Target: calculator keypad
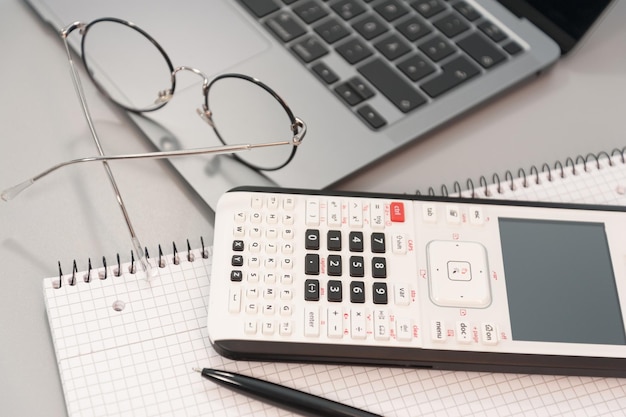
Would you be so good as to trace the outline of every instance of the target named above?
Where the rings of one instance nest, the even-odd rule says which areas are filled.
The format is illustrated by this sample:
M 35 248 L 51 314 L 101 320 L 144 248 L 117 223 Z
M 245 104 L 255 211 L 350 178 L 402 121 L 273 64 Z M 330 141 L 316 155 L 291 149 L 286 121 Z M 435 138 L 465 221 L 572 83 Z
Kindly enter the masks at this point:
M 403 277 L 404 282 L 390 280 L 390 272 L 397 268 L 399 272 L 407 262 L 415 269 L 415 261 L 407 250 L 411 236 L 404 224 L 407 214 L 403 202 L 383 201 L 369 201 L 358 198 L 345 198 L 260 194 L 252 197 L 248 208 L 234 213 L 230 279 L 231 283 L 229 313 L 244 315 L 244 332 L 249 335 L 291 337 L 300 334 L 307 338 L 321 338 L 384 341 L 412 341 L 417 335 L 416 323 L 408 308 L 415 299 L 415 288 L 408 284 L 412 276 Z

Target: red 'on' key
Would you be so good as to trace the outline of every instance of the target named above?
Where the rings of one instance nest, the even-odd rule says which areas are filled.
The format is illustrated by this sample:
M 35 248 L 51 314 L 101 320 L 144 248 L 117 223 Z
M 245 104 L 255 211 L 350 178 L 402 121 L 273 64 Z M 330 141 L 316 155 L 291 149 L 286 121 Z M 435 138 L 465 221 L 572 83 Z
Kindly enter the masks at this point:
M 402 202 L 392 202 L 390 205 L 390 217 L 392 222 L 404 222 L 405 220 L 404 205 Z

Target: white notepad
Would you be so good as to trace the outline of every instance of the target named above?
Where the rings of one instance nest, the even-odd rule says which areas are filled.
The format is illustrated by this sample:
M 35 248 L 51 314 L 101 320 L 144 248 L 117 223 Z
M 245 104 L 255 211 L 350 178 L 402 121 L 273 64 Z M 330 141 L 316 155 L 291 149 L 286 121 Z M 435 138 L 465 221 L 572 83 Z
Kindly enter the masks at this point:
M 194 262 L 188 261 L 186 251 L 178 254 L 179 264 L 174 264 L 172 255 L 165 257 L 166 266 L 147 282 L 144 277 L 128 272 L 130 264 L 109 263 L 104 280 L 105 267 L 91 269 L 89 282 L 85 281 L 86 272 L 75 271 L 62 276 L 62 285 L 57 289 L 60 276 L 44 279 L 44 294 L 68 412 L 72 416 L 288 416 L 292 414 L 219 387 L 192 371 L 192 367 L 213 367 L 242 373 L 319 395 L 387 416 L 455 416 L 478 415 L 506 416 L 513 415 L 622 415 L 626 407 L 626 379 L 440 371 L 381 367 L 245 362 L 237 362 L 220 357 L 211 347 L 205 330 L 211 257 L 203 258 L 200 250 L 192 250 Z M 586 164 L 558 165 L 549 171 L 534 170 L 526 174 L 469 187 L 461 194 L 468 196 L 534 200 L 569 201 L 602 204 L 626 204 L 626 165 L 620 153 L 610 158 L 591 158 Z M 120 266 L 124 273 L 115 277 Z

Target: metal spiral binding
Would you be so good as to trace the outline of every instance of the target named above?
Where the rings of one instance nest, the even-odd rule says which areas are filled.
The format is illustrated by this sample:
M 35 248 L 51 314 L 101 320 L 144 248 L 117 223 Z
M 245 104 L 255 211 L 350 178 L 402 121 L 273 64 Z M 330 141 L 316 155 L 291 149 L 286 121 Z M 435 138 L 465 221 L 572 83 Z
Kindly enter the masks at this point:
M 596 153 L 590 153 L 585 156 L 579 155 L 573 158 L 569 157 L 564 162 L 556 161 L 552 167 L 545 162 L 540 169 L 533 164 L 530 168 L 528 174 L 523 168 L 519 169 L 516 176 L 509 169 L 505 173 L 503 181 L 497 173 L 492 174 L 491 182 L 484 175 L 480 176 L 477 189 L 472 179 L 468 178 L 464 189 L 459 181 L 453 182 L 453 190 L 451 194 L 444 183 L 438 192 L 432 187 L 428 188 L 427 196 L 437 196 L 448 197 L 452 195 L 459 196 L 467 193 L 473 198 L 480 198 L 478 190 L 482 190 L 483 197 L 493 197 L 493 188 L 497 194 L 503 194 L 507 191 L 516 191 L 518 181 L 525 188 L 535 185 L 540 185 L 543 177 L 551 182 L 558 178 L 564 178 L 568 175 L 577 175 L 581 173 L 577 167 L 582 166 L 584 173 L 592 169 L 590 164 L 594 164 L 596 169 L 602 169 L 602 161 L 607 161 L 609 166 L 614 166 L 614 158 L 618 156 L 621 163 L 626 165 L 626 147 L 620 149 L 615 147 L 610 153 L 603 151 Z M 416 195 L 422 194 L 418 189 Z
M 123 263 L 119 254 L 116 254 L 116 266 L 108 266 L 106 257 L 102 256 L 102 267 L 98 269 L 98 279 L 103 280 L 111 278 L 120 277 L 123 273 Z M 61 288 L 64 283 L 64 277 L 67 278 L 66 285 L 75 286 L 80 278 L 76 260 L 73 260 L 71 276 L 67 277 L 63 273 L 60 260 L 58 264 L 59 281 L 55 283 L 55 288 Z M 91 258 L 88 258 L 88 264 L 87 269 L 82 278 L 85 283 L 89 283 L 93 279 L 92 272 L 97 268 L 93 268 Z M 158 248 L 158 256 L 156 266 L 163 269 L 167 264 L 167 259 L 163 252 L 161 245 L 159 243 Z M 180 257 L 175 242 L 172 242 L 173 250 L 171 257 L 171 262 L 175 265 L 180 265 Z M 128 272 L 132 274 L 137 272 L 135 254 L 131 249 L 130 256 L 130 263 L 128 267 Z M 203 259 L 209 258 L 209 250 L 205 245 L 203 237 L 200 237 L 200 254 Z M 187 256 L 184 258 L 189 262 L 194 262 L 196 258 L 192 251 L 189 239 L 186 240 L 187 250 Z M 147 248 L 144 248 L 145 257 L 149 260 L 150 256 Z

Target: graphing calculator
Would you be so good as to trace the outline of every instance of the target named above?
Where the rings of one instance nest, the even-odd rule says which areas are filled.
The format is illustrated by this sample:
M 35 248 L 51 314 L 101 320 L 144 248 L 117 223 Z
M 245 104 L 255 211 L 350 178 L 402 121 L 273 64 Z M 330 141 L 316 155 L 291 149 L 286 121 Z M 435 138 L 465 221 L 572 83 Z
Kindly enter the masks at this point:
M 625 208 L 473 199 L 243 187 L 224 193 L 217 206 L 207 333 L 217 352 L 232 359 L 389 365 L 439 369 L 614 376 L 626 377 L 626 212 Z

